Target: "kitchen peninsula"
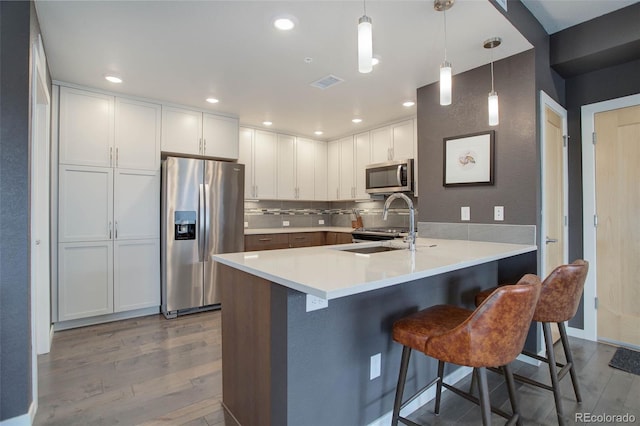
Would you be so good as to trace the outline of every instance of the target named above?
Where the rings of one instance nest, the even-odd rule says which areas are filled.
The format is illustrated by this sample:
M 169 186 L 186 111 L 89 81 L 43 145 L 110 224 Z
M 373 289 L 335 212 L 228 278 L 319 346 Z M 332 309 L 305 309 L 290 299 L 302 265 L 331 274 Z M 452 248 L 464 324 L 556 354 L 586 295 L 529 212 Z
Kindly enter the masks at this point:
M 214 255 L 222 273 L 223 403 L 242 425 L 286 425 L 369 424 L 386 415 L 391 409 L 399 365 L 400 347 L 391 340 L 390 333 L 393 322 L 404 315 L 434 304 L 449 303 L 472 307 L 474 292 L 501 282 L 514 280 L 526 273 L 535 273 L 536 245 L 418 238 L 415 252 L 379 248 L 389 244 L 379 242 Z M 407 386 L 418 390 L 435 375 L 435 363 L 425 357 L 414 357 Z M 381 358 L 381 375 L 370 379 L 370 358 L 378 354 Z

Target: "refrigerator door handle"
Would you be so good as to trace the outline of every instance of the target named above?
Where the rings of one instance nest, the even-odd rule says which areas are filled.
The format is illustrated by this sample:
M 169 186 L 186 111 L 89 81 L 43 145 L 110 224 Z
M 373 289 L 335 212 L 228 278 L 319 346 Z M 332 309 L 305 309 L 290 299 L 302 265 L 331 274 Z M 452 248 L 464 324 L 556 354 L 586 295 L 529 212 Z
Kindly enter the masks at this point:
M 210 251 L 209 242 L 211 229 L 210 218 L 210 204 L 211 202 L 208 198 L 209 190 L 209 184 L 204 184 L 205 203 L 204 206 L 204 217 L 205 237 L 203 242 L 204 252 L 202 261 L 207 262 L 211 260 L 209 257 Z
M 199 217 L 198 234 L 198 253 L 199 261 L 202 262 L 204 261 L 204 242 L 206 233 L 205 230 L 205 226 L 204 222 L 205 218 L 205 202 L 204 185 L 199 183 L 199 200 L 198 213 Z

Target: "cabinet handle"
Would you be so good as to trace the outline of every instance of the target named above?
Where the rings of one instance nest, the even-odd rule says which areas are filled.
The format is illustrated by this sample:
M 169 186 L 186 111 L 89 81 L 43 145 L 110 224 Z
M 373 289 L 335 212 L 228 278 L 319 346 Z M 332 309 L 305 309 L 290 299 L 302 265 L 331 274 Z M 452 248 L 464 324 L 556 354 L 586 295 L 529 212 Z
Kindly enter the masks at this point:
M 303 240 L 307 238 L 302 236 L 300 237 L 296 237 L 293 239 L 299 240 Z
M 116 147 L 116 151 L 115 164 L 116 167 L 119 167 L 119 147 Z
M 113 163 L 113 149 L 111 146 L 109 149 L 109 159 L 110 167 L 112 167 Z
M 271 238 L 261 238 L 258 240 L 264 242 L 268 241 L 270 241 L 273 239 Z
M 203 139 L 203 150 L 202 154 L 206 154 L 206 139 Z
M 118 223 L 119 222 L 115 221 L 115 239 L 119 238 L 118 237 Z
M 201 155 L 202 151 L 202 138 L 199 138 L 199 152 Z
M 255 195 L 253 196 L 258 197 L 258 185 L 255 185 L 255 189 L 254 193 Z
M 113 238 L 112 237 L 112 223 L 110 220 L 108 223 L 109 239 Z

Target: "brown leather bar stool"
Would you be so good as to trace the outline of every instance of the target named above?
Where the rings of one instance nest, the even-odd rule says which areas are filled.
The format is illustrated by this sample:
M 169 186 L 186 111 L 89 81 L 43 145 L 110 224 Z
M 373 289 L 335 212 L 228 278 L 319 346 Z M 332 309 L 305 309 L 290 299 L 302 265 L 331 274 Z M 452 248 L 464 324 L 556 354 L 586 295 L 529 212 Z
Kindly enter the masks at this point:
M 582 401 L 577 377 L 564 323 L 575 316 L 583 290 L 588 270 L 588 262 L 583 260 L 577 260 L 567 265 L 562 265 L 554 269 L 542 283 L 540 295 L 533 317 L 533 321 L 541 322 L 544 336 L 547 358 L 523 350 L 523 354 L 548 364 L 552 386 L 518 375 L 514 375 L 516 380 L 549 390 L 553 391 L 559 425 L 565 424 L 559 387 L 559 382 L 569 371 L 571 378 L 577 402 Z M 563 365 L 555 360 L 550 324 L 554 322 L 557 323 L 560 333 L 562 344 L 567 362 Z M 484 290 L 476 295 L 475 302 L 477 307 L 497 289 L 501 287 Z M 555 366 L 560 367 L 559 373 Z
M 435 413 L 439 414 L 442 386 L 481 406 L 483 426 L 491 424 L 491 411 L 520 424 L 514 382 L 508 365 L 522 350 L 540 291 L 540 280 L 536 275 L 527 274 L 515 286 L 506 286 L 495 291 L 474 311 L 450 305 L 438 305 L 420 311 L 395 322 L 393 328 L 393 339 L 403 345 L 402 357 L 393 412 L 392 425 L 396 426 L 399 420 L 408 425 L 417 424 L 400 416 L 400 410 L 426 389 L 437 383 L 435 409 Z M 438 373 L 437 378 L 403 403 L 402 401 L 409 361 L 412 349 L 418 350 L 428 356 L 438 359 Z M 478 374 L 480 386 L 480 400 L 471 395 L 443 382 L 444 362 L 473 367 Z M 496 408 L 491 407 L 486 376 L 486 367 L 499 367 L 504 367 L 513 414 L 509 415 Z

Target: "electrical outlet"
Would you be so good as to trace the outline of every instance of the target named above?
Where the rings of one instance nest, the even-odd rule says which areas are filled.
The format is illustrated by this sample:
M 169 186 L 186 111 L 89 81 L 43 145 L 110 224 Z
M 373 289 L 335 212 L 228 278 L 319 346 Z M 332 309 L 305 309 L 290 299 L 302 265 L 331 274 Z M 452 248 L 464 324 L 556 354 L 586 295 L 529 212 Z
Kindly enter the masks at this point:
M 328 307 L 328 300 L 308 294 L 306 296 L 306 312 L 308 312 L 326 308 Z
M 323 219 L 319 219 L 318 222 L 319 225 L 324 225 L 324 223 L 325 223 Z
M 370 380 L 372 380 L 380 376 L 381 374 L 381 353 L 379 353 L 372 356 L 371 355 L 370 362 Z
M 244 228 L 248 228 L 249 226 L 248 222 L 246 220 L 244 223 Z
M 290 222 L 288 221 L 283 221 L 282 223 L 283 227 L 287 227 L 290 226 Z
M 504 221 L 504 206 L 494 206 L 494 220 L 497 221 Z
M 466 206 L 465 207 L 461 207 L 461 220 L 464 221 L 469 221 L 470 219 L 470 207 Z

